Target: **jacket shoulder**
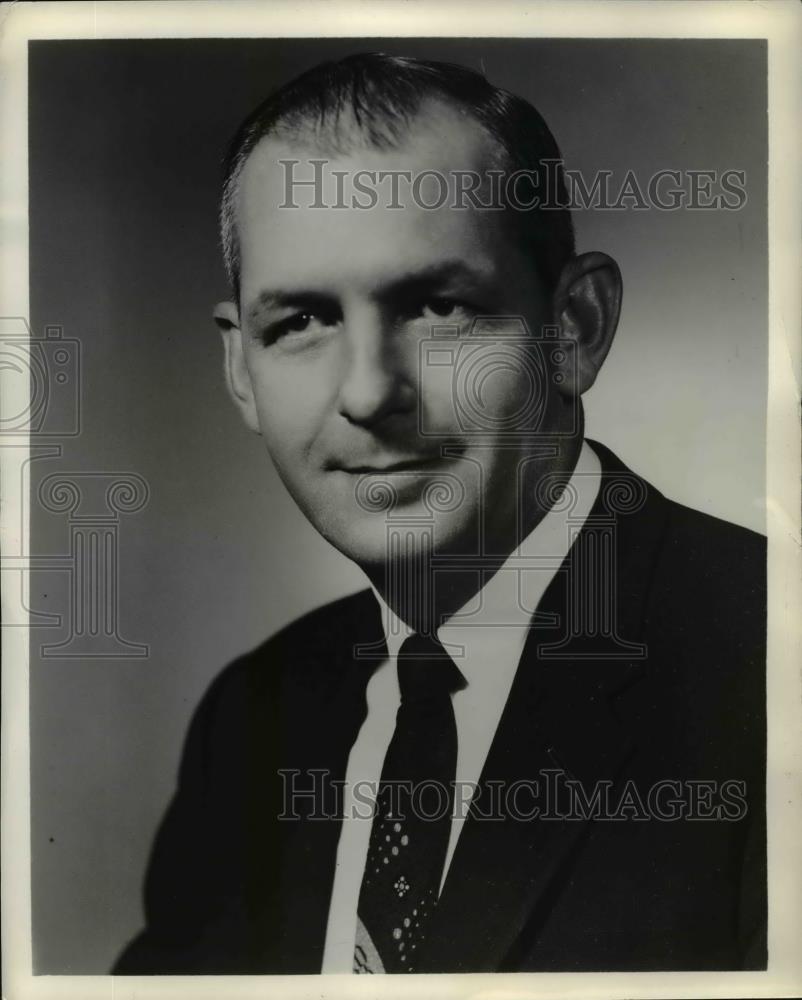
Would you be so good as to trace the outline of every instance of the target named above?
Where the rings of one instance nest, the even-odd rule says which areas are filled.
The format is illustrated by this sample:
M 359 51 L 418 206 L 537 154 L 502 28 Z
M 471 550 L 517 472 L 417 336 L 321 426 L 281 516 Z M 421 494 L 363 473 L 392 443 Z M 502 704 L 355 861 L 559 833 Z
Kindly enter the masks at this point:
M 754 610 L 765 616 L 766 559 L 767 547 L 765 537 L 757 532 L 666 499 L 666 529 L 661 556 L 663 572 L 673 578 L 682 580 L 688 595 L 706 595 L 705 605 L 722 607 L 737 601 L 737 612 L 748 614 Z
M 765 536 L 750 529 L 683 505 L 670 499 L 666 500 L 670 526 L 677 535 L 689 541 L 696 541 L 706 546 L 715 545 L 719 551 L 729 550 L 747 558 L 761 558 L 765 554 L 766 542 Z
M 197 710 L 203 715 L 206 706 L 241 700 L 265 693 L 265 689 L 305 688 L 333 672 L 350 658 L 355 641 L 368 642 L 382 639 L 380 615 L 378 604 L 371 590 L 365 589 L 313 609 L 287 624 L 254 648 L 242 654 L 223 668 L 211 682 Z
M 257 669 L 280 669 L 282 664 L 291 663 L 295 672 L 315 669 L 322 664 L 329 666 L 340 664 L 350 658 L 355 641 L 366 642 L 383 639 L 378 602 L 370 589 L 365 589 L 313 609 L 286 625 L 248 653 L 243 658 L 248 666 Z

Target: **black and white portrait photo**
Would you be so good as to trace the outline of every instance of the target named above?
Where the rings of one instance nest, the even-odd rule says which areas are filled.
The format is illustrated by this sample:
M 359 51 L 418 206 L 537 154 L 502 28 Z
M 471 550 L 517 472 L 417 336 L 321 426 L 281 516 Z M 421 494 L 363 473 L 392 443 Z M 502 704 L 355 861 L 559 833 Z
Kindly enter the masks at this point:
M 4 765 L 18 774 L 4 786 L 4 926 L 17 998 L 90 984 L 83 996 L 285 995 L 260 977 L 317 977 L 309 995 L 348 996 L 353 975 L 376 975 L 376 990 L 450 983 L 469 996 L 474 974 L 518 973 L 516 990 L 602 996 L 791 996 L 801 968 L 790 942 L 799 928 L 799 667 L 798 427 L 793 412 L 794 340 L 798 203 L 772 109 L 799 12 L 780 2 L 773 15 L 742 4 L 743 26 L 705 4 L 699 31 L 672 32 L 661 16 L 688 4 L 605 4 L 621 29 L 571 30 L 568 16 L 593 4 L 510 5 L 493 31 L 471 5 L 386 5 L 341 5 L 259 7 L 217 4 L 152 4 L 157 20 L 138 33 L 134 4 L 25 5 L 24 60 L 4 136 L 4 203 L 26 193 L 24 243 L 9 215 L 2 223 L 21 283 L 2 283 L 4 522 L 4 662 L 26 671 L 4 679 Z

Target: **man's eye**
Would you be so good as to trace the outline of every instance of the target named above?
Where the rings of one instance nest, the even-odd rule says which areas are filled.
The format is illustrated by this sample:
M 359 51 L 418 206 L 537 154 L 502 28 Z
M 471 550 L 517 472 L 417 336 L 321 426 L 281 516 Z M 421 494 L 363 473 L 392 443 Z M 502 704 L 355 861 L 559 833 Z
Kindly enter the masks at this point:
M 313 314 L 306 312 L 300 312 L 284 320 L 279 326 L 281 332 L 302 332 L 307 329 L 310 324 L 315 318 Z
M 262 339 L 267 344 L 273 343 L 286 336 L 296 334 L 315 333 L 333 325 L 337 322 L 336 317 L 332 315 L 303 310 L 292 314 L 270 325 L 267 329 Z
M 423 305 L 423 310 L 432 313 L 439 318 L 445 318 L 450 317 L 461 311 L 466 311 L 467 305 L 455 299 L 446 297 L 431 297 Z

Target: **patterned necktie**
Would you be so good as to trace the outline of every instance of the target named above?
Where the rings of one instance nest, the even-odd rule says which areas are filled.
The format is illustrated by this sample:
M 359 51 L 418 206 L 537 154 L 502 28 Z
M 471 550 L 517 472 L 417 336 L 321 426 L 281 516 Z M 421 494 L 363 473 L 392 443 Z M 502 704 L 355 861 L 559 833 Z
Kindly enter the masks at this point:
M 457 751 L 457 734 L 451 694 L 467 685 L 464 677 L 437 640 L 414 635 L 405 640 L 399 652 L 397 668 L 401 697 L 394 733 L 385 757 L 378 791 L 367 859 L 360 890 L 354 960 L 355 973 L 414 972 L 416 952 L 426 934 L 426 924 L 437 902 L 450 831 L 453 809 Z

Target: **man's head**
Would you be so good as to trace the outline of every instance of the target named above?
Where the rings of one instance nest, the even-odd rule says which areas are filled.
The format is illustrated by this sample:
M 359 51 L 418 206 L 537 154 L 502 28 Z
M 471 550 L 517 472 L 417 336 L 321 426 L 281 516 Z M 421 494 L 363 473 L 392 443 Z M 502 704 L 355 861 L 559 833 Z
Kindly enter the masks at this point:
M 532 503 L 522 515 L 519 497 L 540 476 L 570 467 L 581 439 L 578 397 L 593 382 L 614 334 L 620 301 L 620 281 L 615 263 L 600 253 L 575 257 L 571 221 L 564 200 L 557 145 L 533 107 L 464 68 L 379 55 L 362 55 L 316 68 L 276 93 L 242 125 L 227 160 L 221 218 L 223 245 L 235 297 L 215 310 L 225 340 L 227 384 L 249 427 L 262 434 L 282 479 L 307 517 L 334 545 L 369 570 L 387 562 L 387 520 L 431 521 L 438 552 L 507 552 L 541 514 Z M 517 172 L 530 188 L 524 197 L 519 184 L 496 187 L 529 202 L 534 194 L 549 205 L 525 211 L 497 201 L 492 184 Z M 470 198 L 458 197 L 466 175 L 480 179 Z M 389 512 L 374 501 L 384 488 L 395 497 Z M 558 329 L 557 347 L 539 336 L 549 324 Z M 291 179 L 315 177 L 316 185 L 287 187 Z M 378 197 L 359 197 L 371 181 Z M 392 176 L 414 182 L 382 186 Z M 441 350 L 437 327 L 449 328 Z

